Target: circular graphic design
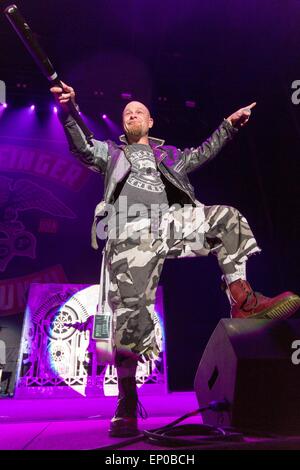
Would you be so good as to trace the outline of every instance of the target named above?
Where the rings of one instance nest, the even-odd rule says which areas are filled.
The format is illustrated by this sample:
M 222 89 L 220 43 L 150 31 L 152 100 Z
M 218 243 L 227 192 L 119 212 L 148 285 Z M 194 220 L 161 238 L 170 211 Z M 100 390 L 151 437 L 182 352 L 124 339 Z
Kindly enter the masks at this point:
M 65 305 L 62 310 L 59 306 L 55 306 L 49 310 L 44 322 L 44 329 L 46 334 L 51 338 L 57 340 L 57 339 L 64 340 L 68 339 L 74 333 L 74 329 L 64 325 L 67 323 L 75 323 L 78 319 L 76 311 L 68 306 Z
M 160 174 L 157 169 L 156 164 L 155 158 L 152 151 L 142 150 L 136 150 L 130 154 L 129 158 L 132 166 L 131 172 L 126 182 L 131 186 L 151 192 L 160 193 L 164 191 L 165 189 L 164 185 L 161 179 Z

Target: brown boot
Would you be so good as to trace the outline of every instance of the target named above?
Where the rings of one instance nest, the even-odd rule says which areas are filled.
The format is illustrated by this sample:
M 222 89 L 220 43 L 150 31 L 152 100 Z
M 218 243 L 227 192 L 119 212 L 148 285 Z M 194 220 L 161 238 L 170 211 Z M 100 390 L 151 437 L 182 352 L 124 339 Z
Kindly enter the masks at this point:
M 118 380 L 119 394 L 116 412 L 110 423 L 109 434 L 112 437 L 131 437 L 140 434 L 137 423 L 138 399 L 135 377 L 125 377 Z
M 231 302 L 231 318 L 245 318 L 268 319 L 287 319 L 299 309 L 300 305 L 300 297 L 292 292 L 285 292 L 272 298 L 266 297 L 259 293 L 253 291 L 250 285 L 246 280 L 238 279 L 229 285 L 227 291 L 229 294 Z

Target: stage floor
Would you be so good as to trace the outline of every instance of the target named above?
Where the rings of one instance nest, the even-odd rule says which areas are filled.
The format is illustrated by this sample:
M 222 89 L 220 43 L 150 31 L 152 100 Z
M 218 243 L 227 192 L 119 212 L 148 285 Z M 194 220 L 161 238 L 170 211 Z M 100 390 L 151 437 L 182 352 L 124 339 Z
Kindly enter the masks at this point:
M 102 449 L 110 446 L 117 450 L 152 450 L 156 451 L 175 448 L 155 445 L 146 440 L 111 438 L 106 435 L 110 419 L 114 412 L 116 404 L 116 397 L 105 397 L 101 398 L 45 399 L 38 399 L 24 400 L 12 398 L 0 398 L 0 450 L 91 450 Z M 148 430 L 162 427 L 181 416 L 198 408 L 197 400 L 194 392 L 178 392 L 157 396 L 142 396 L 141 400 L 149 415 L 147 419 L 139 421 L 140 430 Z M 262 437 L 246 437 L 243 442 L 230 442 L 207 444 L 203 446 L 190 446 L 186 448 L 181 448 L 182 452 L 199 449 L 221 450 L 278 449 L 300 449 L 300 437 L 287 437 L 270 438 Z M 182 424 L 193 423 L 201 424 L 201 416 L 197 415 L 183 422 Z

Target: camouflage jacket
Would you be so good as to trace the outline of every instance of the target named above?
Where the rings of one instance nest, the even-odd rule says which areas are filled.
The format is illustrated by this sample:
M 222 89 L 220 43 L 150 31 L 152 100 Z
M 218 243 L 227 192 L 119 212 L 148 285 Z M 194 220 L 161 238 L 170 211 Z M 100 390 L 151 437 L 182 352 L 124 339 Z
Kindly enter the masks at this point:
M 173 146 L 165 146 L 163 140 L 151 137 L 149 139 L 149 143 L 152 148 L 157 162 L 157 166 L 162 175 L 162 179 L 165 183 L 170 205 L 176 203 L 197 205 L 194 190 L 188 179 L 188 173 L 198 168 L 215 157 L 237 131 L 225 118 L 220 126 L 215 130 L 211 136 L 198 147 L 181 150 Z M 98 249 L 96 237 L 96 226 L 97 216 L 103 213 L 106 204 L 112 204 L 117 199 L 121 185 L 130 171 L 131 165 L 126 155 L 127 147 L 126 136 L 120 136 L 120 145 L 110 140 L 102 141 L 94 139 L 88 141 L 72 116 L 60 114 L 60 119 L 63 125 L 68 141 L 70 150 L 77 158 L 91 169 L 103 175 L 105 179 L 104 186 L 104 199 L 96 206 L 94 222 L 92 230 L 92 247 Z

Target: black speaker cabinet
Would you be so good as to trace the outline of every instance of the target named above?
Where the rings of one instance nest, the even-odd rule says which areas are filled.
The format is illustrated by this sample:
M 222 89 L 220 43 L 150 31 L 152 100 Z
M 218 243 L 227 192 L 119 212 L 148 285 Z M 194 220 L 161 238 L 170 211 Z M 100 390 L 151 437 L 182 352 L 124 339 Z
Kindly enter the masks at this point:
M 194 385 L 200 408 L 214 400 L 228 400 L 231 406 L 230 412 L 217 413 L 212 411 L 204 412 L 202 416 L 205 424 L 231 426 L 244 429 L 261 431 L 285 435 L 300 434 L 300 364 L 298 352 L 300 348 L 300 320 L 275 321 L 265 320 L 235 319 L 222 319 L 218 324 L 211 337 L 202 356 L 196 375 Z

